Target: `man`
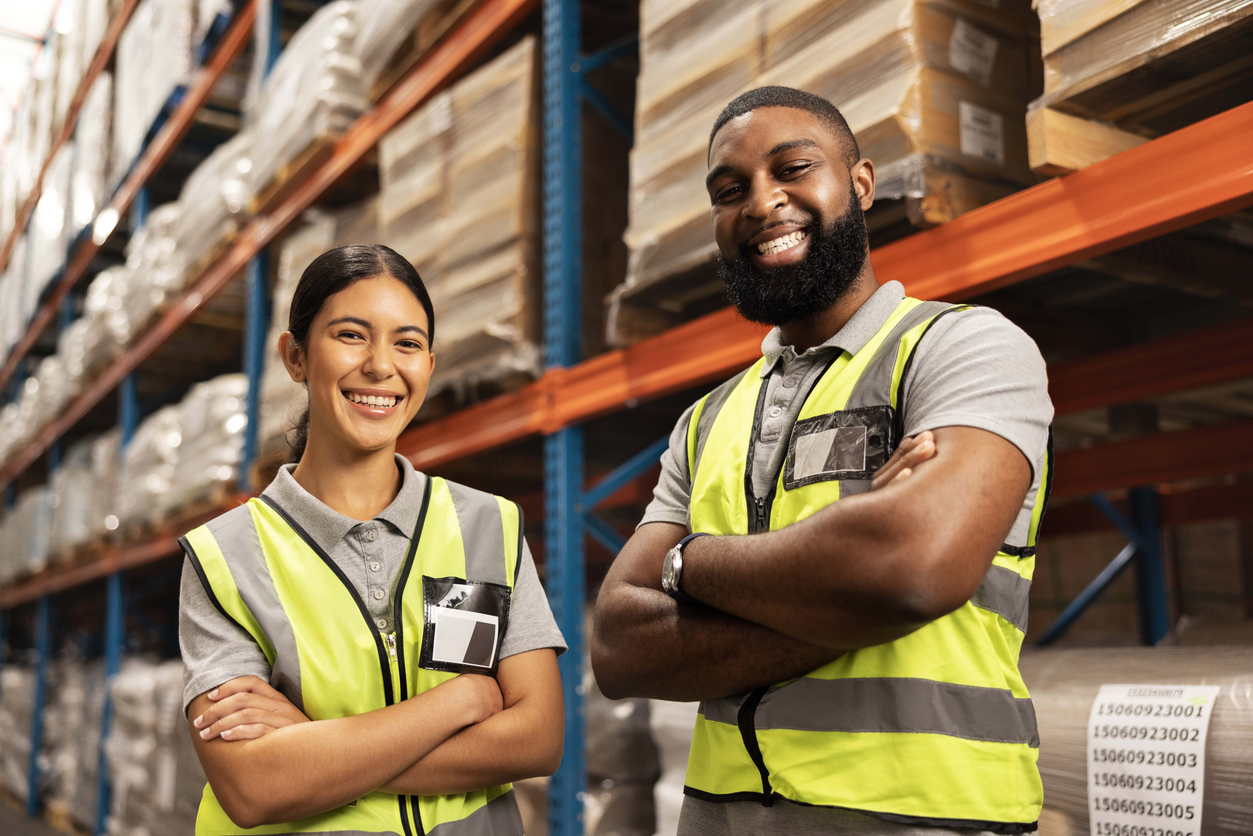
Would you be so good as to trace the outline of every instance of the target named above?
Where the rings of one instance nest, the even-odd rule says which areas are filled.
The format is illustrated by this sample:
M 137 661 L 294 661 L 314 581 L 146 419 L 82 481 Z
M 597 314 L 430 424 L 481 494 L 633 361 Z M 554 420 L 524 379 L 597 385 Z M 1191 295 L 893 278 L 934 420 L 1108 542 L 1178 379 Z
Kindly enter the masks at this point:
M 702 701 L 690 753 L 680 834 L 900 834 L 944 828 L 1013 833 L 1035 830 L 1041 801 L 1035 716 L 1017 668 L 1039 523 L 1048 497 L 1051 417 L 1044 364 L 1032 340 L 993 310 L 906 299 L 898 282 L 879 286 L 869 259 L 864 213 L 874 201 L 875 174 L 838 111 L 826 100 L 788 87 L 753 89 L 729 104 L 712 128 L 707 179 L 722 275 L 741 316 L 776 327 L 764 339 L 761 360 L 693 405 L 675 426 L 654 500 L 605 580 L 597 603 L 591 662 L 605 695 Z

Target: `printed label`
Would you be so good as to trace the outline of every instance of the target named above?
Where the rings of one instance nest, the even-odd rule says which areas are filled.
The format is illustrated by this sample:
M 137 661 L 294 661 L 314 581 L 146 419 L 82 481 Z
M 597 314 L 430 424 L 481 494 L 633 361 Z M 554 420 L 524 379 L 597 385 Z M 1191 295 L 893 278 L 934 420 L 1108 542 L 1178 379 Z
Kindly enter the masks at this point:
M 1150 685 L 1106 685 L 1101 687 L 1090 714 L 1088 730 L 1088 778 L 1091 836 L 1200 836 L 1203 799 L 1204 755 L 1209 722 L 1220 686 Z
M 1005 155 L 1003 117 L 994 111 L 968 102 L 959 102 L 960 139 L 961 153 L 999 166 L 1004 166 Z
M 956 21 L 949 45 L 949 62 L 953 68 L 975 80 L 983 86 L 989 85 L 999 45 L 997 38 L 978 29 L 959 17 Z

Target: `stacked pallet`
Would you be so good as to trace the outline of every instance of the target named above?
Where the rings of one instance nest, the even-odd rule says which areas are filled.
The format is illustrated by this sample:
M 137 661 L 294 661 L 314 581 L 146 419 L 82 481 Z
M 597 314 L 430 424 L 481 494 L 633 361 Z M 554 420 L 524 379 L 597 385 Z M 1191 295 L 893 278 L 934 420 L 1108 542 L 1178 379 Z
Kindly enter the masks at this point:
M 913 226 L 941 223 L 1031 182 L 1022 121 L 1030 91 L 1026 43 L 1030 11 L 1025 2 L 985 4 L 969 0 L 739 0 L 735 2 L 646 0 L 641 7 L 641 46 L 627 241 L 631 255 L 626 283 L 612 295 L 610 341 L 621 345 L 669 325 L 720 291 L 710 268 L 715 252 L 704 181 L 709 130 L 721 109 L 739 93 L 765 84 L 783 84 L 825 96 L 841 109 L 878 174 L 877 198 L 897 201 L 893 221 L 903 215 Z M 871 214 L 872 229 L 886 221 Z
M 430 393 L 452 388 L 463 398 L 484 385 L 499 386 L 514 378 L 535 376 L 540 371 L 537 200 L 539 166 L 535 40 L 529 36 L 437 97 L 400 124 L 380 142 L 380 177 L 379 216 L 383 240 L 416 266 L 430 293 L 436 313 L 436 366 Z
M 1028 119 L 1031 167 L 1042 174 L 1062 174 L 1096 162 L 1147 140 L 1249 101 L 1253 83 L 1253 5 L 1246 0 L 1038 0 L 1045 94 L 1031 104 Z

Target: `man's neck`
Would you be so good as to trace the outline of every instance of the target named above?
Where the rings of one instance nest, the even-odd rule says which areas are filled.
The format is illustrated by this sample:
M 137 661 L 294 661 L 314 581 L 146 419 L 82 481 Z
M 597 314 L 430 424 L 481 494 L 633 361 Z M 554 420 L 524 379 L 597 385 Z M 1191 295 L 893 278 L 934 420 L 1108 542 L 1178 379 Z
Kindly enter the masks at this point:
M 865 268 L 848 291 L 829 307 L 808 317 L 779 325 L 781 342 L 785 346 L 791 346 L 798 355 L 811 348 L 825 343 L 837 334 L 878 289 L 879 285 L 867 260 Z

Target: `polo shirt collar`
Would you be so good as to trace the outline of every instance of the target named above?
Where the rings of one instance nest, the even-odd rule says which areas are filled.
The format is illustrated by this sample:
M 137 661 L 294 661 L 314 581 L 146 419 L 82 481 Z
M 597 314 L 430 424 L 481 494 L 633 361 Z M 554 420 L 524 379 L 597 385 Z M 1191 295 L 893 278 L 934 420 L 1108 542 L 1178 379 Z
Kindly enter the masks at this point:
M 330 508 L 303 488 L 292 476 L 296 464 L 287 464 L 282 466 L 263 494 L 289 514 L 309 535 L 320 548 L 328 553 L 355 527 L 365 522 L 348 517 Z M 410 537 L 418 516 L 427 477 L 414 469 L 410 461 L 397 453 L 395 460 L 403 475 L 402 486 L 393 501 L 373 519 L 388 523 L 406 537 Z
M 887 321 L 905 296 L 903 285 L 896 281 L 889 281 L 878 288 L 835 335 L 820 345 L 810 348 L 800 356 L 823 354 L 833 350 L 842 350 L 854 355 L 862 349 Z M 765 360 L 760 377 L 766 377 L 773 371 L 777 362 L 786 355 L 790 358 L 795 355 L 793 347 L 783 345 L 780 329 L 776 327 L 771 329 L 763 340 L 761 349 Z

